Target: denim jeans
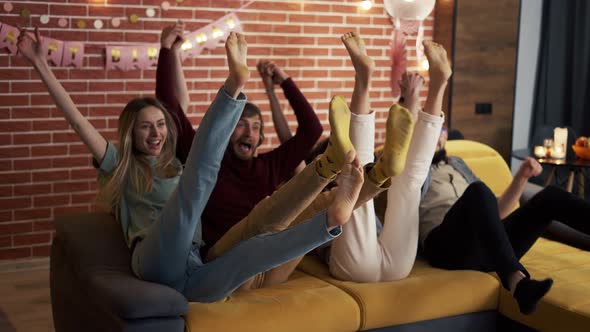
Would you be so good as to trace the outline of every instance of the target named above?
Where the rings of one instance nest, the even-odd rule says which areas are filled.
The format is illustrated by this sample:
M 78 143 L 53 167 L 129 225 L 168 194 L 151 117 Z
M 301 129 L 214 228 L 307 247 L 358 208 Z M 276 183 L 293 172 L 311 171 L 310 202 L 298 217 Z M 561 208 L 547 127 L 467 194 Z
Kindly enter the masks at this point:
M 299 256 L 332 239 L 340 230 L 327 231 L 325 214 L 320 214 L 309 222 L 277 234 L 258 236 L 244 241 L 221 257 L 207 264 L 203 263 L 193 238 L 200 225 L 200 217 L 214 187 L 224 152 L 228 145 L 230 136 L 239 120 L 246 101 L 245 96 L 241 94 L 237 99 L 232 98 L 221 89 L 205 115 L 197 131 L 183 172 L 180 178 L 178 186 L 169 199 L 160 216 L 151 226 L 145 237 L 136 244 L 132 256 L 132 270 L 141 279 L 167 285 L 178 290 L 186 296 L 189 301 L 214 301 L 224 298 L 252 276 Z

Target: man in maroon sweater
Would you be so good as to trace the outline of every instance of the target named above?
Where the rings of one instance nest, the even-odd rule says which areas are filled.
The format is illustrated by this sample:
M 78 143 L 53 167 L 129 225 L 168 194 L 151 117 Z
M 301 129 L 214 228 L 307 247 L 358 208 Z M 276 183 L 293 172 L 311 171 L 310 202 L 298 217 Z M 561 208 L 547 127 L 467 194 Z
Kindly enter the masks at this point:
M 216 185 L 202 215 L 202 228 L 206 251 L 212 246 L 233 226 L 249 214 L 256 204 L 274 192 L 281 183 L 289 179 L 298 165 L 306 158 L 321 135 L 323 129 L 313 109 L 296 85 L 283 71 L 276 67 L 274 74 L 295 113 L 299 125 L 295 135 L 274 150 L 255 156 L 256 150 L 263 140 L 263 121 L 259 109 L 253 103 L 248 103 L 230 139 L 229 145 L 222 160 Z M 159 55 L 156 79 L 156 96 L 161 100 L 167 100 L 165 94 L 173 91 L 181 104 L 181 109 L 186 111 L 189 103 L 188 96 L 182 70 L 179 50 L 162 48 Z M 178 131 L 177 157 L 183 164 L 186 160 L 195 131 L 185 114 L 177 108 L 169 109 L 175 121 Z

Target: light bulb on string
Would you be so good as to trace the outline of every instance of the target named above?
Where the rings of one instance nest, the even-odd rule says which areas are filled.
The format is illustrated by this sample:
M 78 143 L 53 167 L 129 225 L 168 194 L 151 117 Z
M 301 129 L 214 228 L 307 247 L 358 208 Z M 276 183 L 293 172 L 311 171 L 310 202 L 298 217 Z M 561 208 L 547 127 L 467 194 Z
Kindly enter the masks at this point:
M 373 6 L 373 1 L 371 0 L 363 0 L 362 2 L 361 0 L 360 6 L 363 10 L 367 11 L 371 9 Z

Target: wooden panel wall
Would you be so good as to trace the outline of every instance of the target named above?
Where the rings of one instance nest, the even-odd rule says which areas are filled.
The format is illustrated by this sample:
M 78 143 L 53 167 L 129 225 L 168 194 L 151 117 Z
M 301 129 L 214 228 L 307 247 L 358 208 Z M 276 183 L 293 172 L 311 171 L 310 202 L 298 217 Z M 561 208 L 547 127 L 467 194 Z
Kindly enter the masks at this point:
M 466 138 L 485 143 L 495 148 L 508 160 L 511 149 L 517 43 L 520 0 L 455 0 L 454 43 L 453 59 L 454 71 L 452 82 L 450 104 L 450 127 L 461 131 Z M 475 114 L 475 103 L 492 103 L 492 114 Z M 443 3 L 452 2 L 448 0 L 439 0 L 439 8 Z M 443 24 L 436 17 L 437 24 Z M 439 30 L 438 25 L 434 31 Z
M 454 36 L 454 20 L 455 0 L 437 0 L 435 7 L 435 18 L 433 40 L 442 45 L 447 50 L 447 54 L 453 66 Z M 450 110 L 450 97 L 452 94 L 452 78 L 444 94 L 443 110 L 446 114 L 447 124 L 451 121 L 449 110 Z

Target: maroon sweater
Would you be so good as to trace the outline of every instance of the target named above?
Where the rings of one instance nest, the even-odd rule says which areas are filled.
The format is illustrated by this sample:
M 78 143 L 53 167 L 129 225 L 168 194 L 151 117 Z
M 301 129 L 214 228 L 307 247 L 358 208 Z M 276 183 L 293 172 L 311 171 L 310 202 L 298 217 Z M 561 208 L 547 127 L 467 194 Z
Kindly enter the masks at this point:
M 289 78 L 280 85 L 284 93 L 294 111 L 299 125 L 295 135 L 275 149 L 269 152 L 260 154 L 247 162 L 236 158 L 230 148 L 227 149 L 221 164 L 216 185 L 202 215 L 203 238 L 208 248 L 214 244 L 234 225 L 246 216 L 259 201 L 273 193 L 281 183 L 289 179 L 295 169 L 309 154 L 314 145 L 322 134 L 322 127 L 313 109 L 294 82 Z M 190 122 L 179 108 L 169 108 L 178 129 L 177 158 L 184 164 L 188 155 L 195 132 Z M 174 76 L 171 70 L 172 54 L 169 49 L 162 49 L 159 56 L 156 82 L 156 94 L 161 101 L 172 99 L 161 95 L 173 92 L 172 88 Z

